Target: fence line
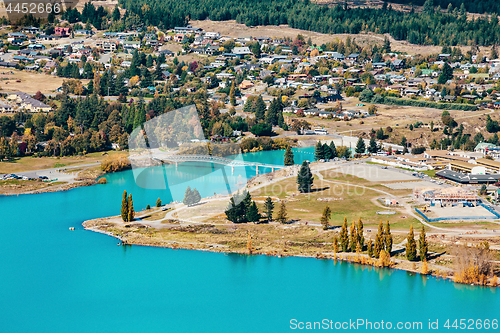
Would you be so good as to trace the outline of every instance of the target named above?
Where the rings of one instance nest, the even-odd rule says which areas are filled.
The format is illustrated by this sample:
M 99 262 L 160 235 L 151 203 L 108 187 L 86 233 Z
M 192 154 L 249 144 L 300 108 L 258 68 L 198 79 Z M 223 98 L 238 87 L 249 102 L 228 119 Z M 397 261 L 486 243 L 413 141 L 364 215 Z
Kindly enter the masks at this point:
M 434 219 L 429 218 L 422 212 L 417 208 L 415 206 L 414 210 L 419 214 L 428 222 L 435 222 L 449 220 L 477 220 L 492 219 L 484 216 L 479 216 L 459 217 L 453 217 L 433 218 Z M 494 211 L 490 208 L 481 204 L 481 206 L 482 206 L 495 216 L 496 218 L 500 218 L 500 215 Z

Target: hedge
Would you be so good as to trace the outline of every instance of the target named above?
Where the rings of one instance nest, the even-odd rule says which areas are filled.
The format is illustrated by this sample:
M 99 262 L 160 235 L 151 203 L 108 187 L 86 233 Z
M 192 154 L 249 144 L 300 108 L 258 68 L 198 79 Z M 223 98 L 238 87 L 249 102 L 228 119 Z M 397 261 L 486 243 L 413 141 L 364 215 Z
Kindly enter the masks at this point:
M 391 97 L 385 97 L 384 100 L 379 104 L 394 105 L 400 105 L 420 107 L 424 107 L 440 109 L 460 110 L 465 111 L 475 111 L 478 109 L 476 105 L 467 104 L 449 103 L 438 103 L 429 101 L 408 99 L 399 98 Z

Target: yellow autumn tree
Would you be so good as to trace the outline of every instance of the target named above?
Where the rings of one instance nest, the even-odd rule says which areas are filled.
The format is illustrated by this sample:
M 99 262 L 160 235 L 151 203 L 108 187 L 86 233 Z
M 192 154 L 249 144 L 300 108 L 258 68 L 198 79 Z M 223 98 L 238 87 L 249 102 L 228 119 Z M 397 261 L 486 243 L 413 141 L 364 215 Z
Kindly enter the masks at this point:
M 253 253 L 252 240 L 250 233 L 248 233 L 247 240 L 247 250 L 249 255 L 251 255 Z
M 422 266 L 422 273 L 423 275 L 427 275 L 429 274 L 428 263 L 427 265 L 427 260 L 424 260 Z
M 388 254 L 385 250 L 381 250 L 380 253 L 379 257 L 378 264 L 380 267 L 391 267 L 392 265 L 392 263 Z
M 139 81 L 140 80 L 139 76 L 135 75 L 137 76 L 132 76 L 134 77 L 130 78 L 129 82 L 129 86 L 132 87 L 136 85 Z

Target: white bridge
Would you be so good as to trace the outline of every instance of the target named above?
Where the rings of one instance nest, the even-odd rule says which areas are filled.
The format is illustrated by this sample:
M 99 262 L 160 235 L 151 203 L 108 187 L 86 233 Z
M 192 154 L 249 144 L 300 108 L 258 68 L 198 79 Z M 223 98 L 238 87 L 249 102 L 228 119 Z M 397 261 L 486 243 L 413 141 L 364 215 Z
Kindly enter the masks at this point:
M 219 164 L 231 167 L 232 174 L 234 171 L 234 167 L 255 167 L 257 175 L 259 172 L 259 167 L 266 168 L 270 168 L 273 172 L 277 169 L 284 168 L 284 166 L 278 165 L 267 164 L 256 162 L 251 162 L 226 158 L 217 156 L 205 155 L 189 155 L 167 154 L 162 154 L 161 157 L 153 157 L 153 159 L 162 162 L 162 164 L 166 162 L 175 163 L 176 167 L 178 163 L 187 162 L 202 162 Z

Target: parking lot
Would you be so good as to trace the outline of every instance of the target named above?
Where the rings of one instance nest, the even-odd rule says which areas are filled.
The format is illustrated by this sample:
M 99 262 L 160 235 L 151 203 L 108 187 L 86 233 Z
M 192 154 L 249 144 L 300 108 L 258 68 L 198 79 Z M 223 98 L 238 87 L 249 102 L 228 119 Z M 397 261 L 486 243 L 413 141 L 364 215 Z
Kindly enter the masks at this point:
M 364 163 L 362 164 L 355 164 L 344 167 L 339 168 L 338 171 L 371 181 L 376 182 L 384 182 L 401 181 L 418 180 L 418 178 L 411 175 L 405 172 L 400 172 L 393 169 L 387 168 L 383 168 L 382 166 L 366 164 Z

